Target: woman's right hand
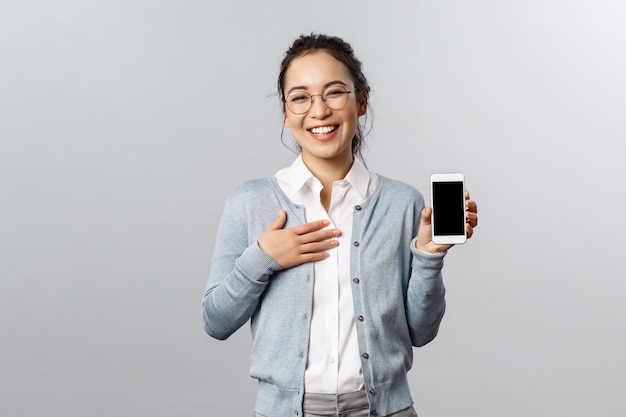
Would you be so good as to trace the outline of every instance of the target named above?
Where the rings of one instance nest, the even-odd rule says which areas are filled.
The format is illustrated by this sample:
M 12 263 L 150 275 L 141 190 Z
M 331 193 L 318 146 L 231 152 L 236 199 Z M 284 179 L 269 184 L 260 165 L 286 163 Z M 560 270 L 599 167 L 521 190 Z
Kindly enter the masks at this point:
M 330 225 L 330 220 L 320 220 L 285 229 L 283 229 L 287 219 L 287 213 L 281 209 L 276 219 L 258 240 L 258 246 L 284 269 L 305 263 L 322 260 L 330 256 L 326 251 L 337 246 L 339 242 L 335 238 L 340 235 L 340 231 L 336 229 L 321 230 Z

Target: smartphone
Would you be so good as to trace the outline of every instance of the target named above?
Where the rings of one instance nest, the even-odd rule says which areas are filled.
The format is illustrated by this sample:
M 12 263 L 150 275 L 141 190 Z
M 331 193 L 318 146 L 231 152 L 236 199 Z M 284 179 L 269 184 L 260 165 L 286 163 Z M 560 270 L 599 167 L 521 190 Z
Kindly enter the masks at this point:
M 465 181 L 463 173 L 437 173 L 431 175 L 431 204 L 433 209 L 432 216 L 432 241 L 436 244 L 464 244 L 467 238 L 466 233 L 465 204 Z

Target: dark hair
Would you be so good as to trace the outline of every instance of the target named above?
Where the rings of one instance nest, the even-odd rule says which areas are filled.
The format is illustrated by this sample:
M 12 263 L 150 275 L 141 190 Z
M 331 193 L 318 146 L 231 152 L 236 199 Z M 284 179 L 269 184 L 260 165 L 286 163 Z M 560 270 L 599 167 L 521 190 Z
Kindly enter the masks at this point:
M 362 63 L 355 55 L 352 46 L 339 37 L 320 34 L 311 34 L 309 35 L 302 35 L 295 40 L 286 52 L 280 67 L 280 72 L 278 78 L 278 91 L 279 97 L 283 103 L 285 99 L 284 88 L 285 76 L 288 69 L 293 60 L 309 53 L 322 50 L 327 52 L 333 57 L 345 65 L 354 80 L 355 87 L 358 91 L 357 99 L 363 100 L 365 93 L 369 93 L 370 87 L 368 82 L 362 71 Z M 352 142 L 352 152 L 362 159 L 361 149 L 364 136 L 363 127 L 359 124 Z

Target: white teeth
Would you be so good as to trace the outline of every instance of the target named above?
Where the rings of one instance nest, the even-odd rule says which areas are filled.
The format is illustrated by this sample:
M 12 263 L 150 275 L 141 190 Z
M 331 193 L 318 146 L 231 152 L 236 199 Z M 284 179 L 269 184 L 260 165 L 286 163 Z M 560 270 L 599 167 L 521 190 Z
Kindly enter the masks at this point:
M 318 135 L 327 134 L 333 131 L 338 127 L 335 126 L 326 126 L 322 127 L 312 128 L 311 131 L 314 134 Z

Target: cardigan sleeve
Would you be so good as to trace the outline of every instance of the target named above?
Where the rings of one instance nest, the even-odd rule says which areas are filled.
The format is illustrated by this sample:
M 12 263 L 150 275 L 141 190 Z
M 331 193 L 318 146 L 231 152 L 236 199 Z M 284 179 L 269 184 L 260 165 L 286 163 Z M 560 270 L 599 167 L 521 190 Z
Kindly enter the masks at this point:
M 411 249 L 413 257 L 412 266 L 412 271 L 408 286 L 406 301 L 406 312 L 412 344 L 417 347 L 425 345 L 435 338 L 445 311 L 445 290 L 441 272 L 445 253 L 435 254 L 428 254 L 415 249 L 415 238 L 411 243 Z
M 248 321 L 256 309 L 272 274 L 276 271 L 280 270 L 280 266 L 260 249 L 256 241 L 249 242 L 250 211 L 246 209 L 250 199 L 245 192 L 235 190 L 228 198 L 218 229 L 210 274 L 202 302 L 202 318 L 205 331 L 212 337 L 222 340 L 227 338 Z

